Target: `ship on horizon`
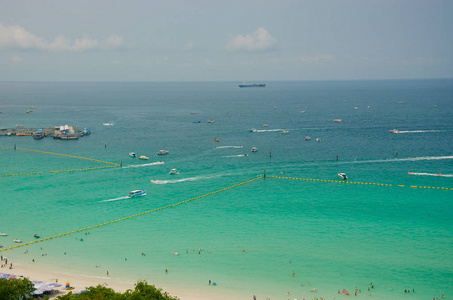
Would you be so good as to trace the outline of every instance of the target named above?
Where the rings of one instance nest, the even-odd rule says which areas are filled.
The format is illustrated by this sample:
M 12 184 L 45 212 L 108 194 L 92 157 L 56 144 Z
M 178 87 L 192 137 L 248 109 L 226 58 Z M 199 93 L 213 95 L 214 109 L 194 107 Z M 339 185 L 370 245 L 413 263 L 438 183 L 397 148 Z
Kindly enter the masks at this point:
M 243 82 L 239 85 L 237 85 L 241 88 L 248 87 L 264 87 L 267 85 L 262 83 L 256 84 L 257 83 L 253 84 L 247 84 L 244 82 Z

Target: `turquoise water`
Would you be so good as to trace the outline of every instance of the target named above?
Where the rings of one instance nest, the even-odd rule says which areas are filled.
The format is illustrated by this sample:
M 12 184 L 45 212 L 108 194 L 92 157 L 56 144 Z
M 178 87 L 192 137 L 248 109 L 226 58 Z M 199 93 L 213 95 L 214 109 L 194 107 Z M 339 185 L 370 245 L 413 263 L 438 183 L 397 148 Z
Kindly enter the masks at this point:
M 452 294 L 453 264 L 453 162 L 453 80 L 393 81 L 269 82 L 266 88 L 240 89 L 232 82 L 204 83 L 0 83 L 0 128 L 22 124 L 26 127 L 47 127 L 66 124 L 91 128 L 92 134 L 73 142 L 50 139 L 35 140 L 30 137 L 0 137 L 0 157 L 0 174 L 39 172 L 44 174 L 1 177 L 0 232 L 7 232 L 9 237 L 0 237 L 0 245 L 14 246 L 12 239 L 19 238 L 26 242 L 33 241 L 33 233 L 48 237 L 115 220 L 176 203 L 262 176 L 265 169 L 267 175 L 334 180 L 339 172 L 347 172 L 351 182 L 381 183 L 385 186 L 265 178 L 176 206 L 91 230 L 28 246 L 29 254 L 20 249 L 5 252 L 11 259 L 27 261 L 33 258 L 47 268 L 72 269 L 80 274 L 104 277 L 108 269 L 111 276 L 132 282 L 144 278 L 162 287 L 176 286 L 208 295 L 231 295 L 235 299 L 267 298 L 278 299 L 319 297 L 342 299 L 348 297 L 336 293 L 343 288 L 353 293 L 355 286 L 361 290 L 359 296 L 380 299 L 429 299 Z M 72 155 L 123 164 L 123 168 L 114 168 L 58 173 L 50 171 L 109 166 L 99 162 L 13 149 L 15 144 L 21 148 Z M 147 189 L 147 197 L 129 199 L 124 197 L 133 189 Z M 132 151 L 151 158 L 147 162 L 127 156 Z M 159 149 L 170 150 L 170 155 L 157 156 Z M 440 187 L 445 189 L 410 188 L 410 186 Z M 24 114 L 30 106 L 37 106 L 32 114 Z M 174 167 L 180 171 L 179 175 L 167 174 Z M 404 289 L 415 289 L 415 293 L 405 294 Z M 259 147 L 257 153 L 249 152 L 253 146 Z M 208 280 L 216 282 L 218 286 L 208 286 Z M 389 133 L 393 129 L 400 129 L 400 134 Z M 375 287 L 368 292 L 371 281 Z M 109 121 L 115 126 L 103 126 Z

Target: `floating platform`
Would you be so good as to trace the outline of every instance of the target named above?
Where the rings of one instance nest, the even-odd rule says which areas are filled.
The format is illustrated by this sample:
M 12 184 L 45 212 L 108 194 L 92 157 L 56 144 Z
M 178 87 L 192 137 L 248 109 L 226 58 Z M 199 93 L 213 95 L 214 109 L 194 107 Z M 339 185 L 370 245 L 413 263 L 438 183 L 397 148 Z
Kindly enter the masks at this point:
M 62 139 L 66 140 L 73 139 L 77 139 L 83 136 L 84 134 L 82 130 L 73 126 L 66 125 L 62 126 L 55 126 L 47 128 L 26 128 L 21 125 L 14 128 L 0 128 L 0 136 L 34 136 L 36 139 L 35 135 L 38 131 L 42 136 L 39 138 L 44 137 L 51 136 L 56 139 Z

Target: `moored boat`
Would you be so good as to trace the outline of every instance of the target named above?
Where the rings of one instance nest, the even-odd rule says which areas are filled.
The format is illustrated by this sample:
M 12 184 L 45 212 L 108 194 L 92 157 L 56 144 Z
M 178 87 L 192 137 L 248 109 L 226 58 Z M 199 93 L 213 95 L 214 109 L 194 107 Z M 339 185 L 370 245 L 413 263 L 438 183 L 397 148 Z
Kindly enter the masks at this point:
M 131 198 L 137 197 L 144 196 L 146 195 L 146 191 L 144 190 L 134 190 L 129 193 L 128 197 Z
M 16 243 L 22 243 L 22 240 L 16 239 L 12 240 Z
M 129 156 L 134 158 L 137 157 L 136 153 L 132 152 L 131 153 L 130 151 Z
M 158 153 L 158 155 L 165 155 L 169 153 L 169 151 L 165 150 L 160 150 Z
M 251 152 L 257 152 L 258 150 L 258 148 L 257 147 L 253 147 L 251 150 Z
M 311 139 L 311 137 L 307 136 L 305 137 L 305 141 L 310 141 Z
M 0 236 L 7 236 L 7 233 L 0 233 Z
M 239 85 L 237 85 L 241 88 L 252 87 L 265 87 L 266 85 L 267 84 L 260 83 L 256 84 L 258 83 L 252 84 L 247 84 L 244 82 L 243 82 Z
M 170 169 L 172 170 L 168 173 L 171 174 L 179 174 L 179 171 L 176 169 Z
M 36 139 L 40 139 L 44 137 L 45 135 L 45 133 L 43 129 L 37 129 L 33 134 L 33 138 Z
M 139 159 L 144 160 L 149 160 L 149 157 L 143 155 L 139 157 Z
M 83 135 L 90 135 L 91 133 L 91 132 L 90 128 L 87 127 L 83 129 L 82 132 Z
M 37 234 L 34 234 L 35 239 L 36 238 L 40 238 L 41 237 Z
M 215 120 L 207 120 L 207 123 L 215 123 Z

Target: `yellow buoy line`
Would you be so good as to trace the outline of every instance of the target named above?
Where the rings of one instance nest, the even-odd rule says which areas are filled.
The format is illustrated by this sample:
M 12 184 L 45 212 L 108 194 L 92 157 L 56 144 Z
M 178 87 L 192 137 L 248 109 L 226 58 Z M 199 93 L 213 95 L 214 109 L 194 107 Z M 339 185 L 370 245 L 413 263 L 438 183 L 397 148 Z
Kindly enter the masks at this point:
M 50 173 L 58 173 L 69 172 L 84 171 L 100 169 L 110 168 L 119 167 L 115 165 L 116 166 L 111 165 L 113 166 L 94 167 L 90 168 L 76 169 L 66 170 L 50 171 Z
M 51 240 L 71 234 L 93 229 L 123 221 L 154 212 L 160 211 L 169 208 L 177 206 L 191 201 L 200 199 L 221 192 L 226 191 L 231 189 L 263 178 L 262 176 L 225 188 L 183 201 L 165 206 L 133 215 L 115 220 L 106 222 L 88 227 L 82 228 L 81 229 L 48 237 L 49 238 L 37 239 L 37 240 L 22 244 L 5 248 L 0 250 L 0 252 L 5 251 L 12 250 L 37 243 Z
M 11 148 L 0 148 L 0 150 L 9 150 Z
M 392 186 L 394 185 L 390 184 L 377 183 L 359 182 L 355 182 L 344 180 L 326 180 L 322 179 L 302 178 L 287 177 L 275 176 L 266 176 L 266 178 L 272 178 L 290 180 L 308 181 L 315 182 L 327 182 L 331 183 L 348 184 L 379 186 L 393 187 Z M 413 185 L 409 187 L 412 188 L 426 189 L 445 190 L 453 190 L 453 188 L 440 187 L 422 186 L 417 186 Z M 397 187 L 407 187 L 404 185 L 397 185 Z
M 116 167 L 120 166 L 120 164 L 94 159 L 76 156 L 64 154 L 55 153 L 43 151 L 29 149 L 21 148 L 17 147 L 16 149 L 18 150 L 34 152 L 46 154 L 62 156 L 74 158 L 87 160 L 104 163 L 116 166 Z
M 29 172 L 27 173 L 8 174 L 4 174 L 0 176 L 2 177 L 15 176 L 17 176 L 32 175 L 43 174 L 43 172 Z

